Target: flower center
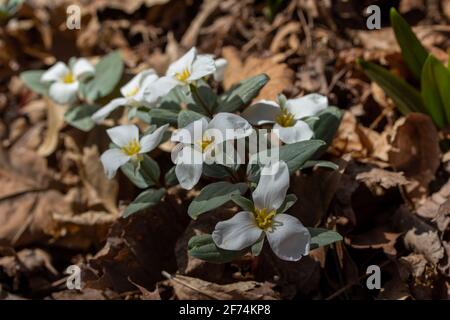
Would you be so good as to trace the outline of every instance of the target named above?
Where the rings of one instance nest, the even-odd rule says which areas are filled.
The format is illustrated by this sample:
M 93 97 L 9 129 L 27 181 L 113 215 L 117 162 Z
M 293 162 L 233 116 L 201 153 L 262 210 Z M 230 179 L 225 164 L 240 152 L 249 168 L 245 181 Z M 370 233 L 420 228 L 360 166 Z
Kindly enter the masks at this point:
M 261 229 L 265 230 L 266 229 L 272 226 L 272 222 L 273 218 L 276 214 L 276 210 L 272 210 L 270 211 L 266 208 L 261 209 L 255 208 L 254 210 L 254 214 L 257 226 Z
M 212 144 L 214 139 L 212 138 L 214 137 L 205 137 L 201 140 L 200 140 L 197 142 L 200 147 L 202 152 L 204 152 L 208 146 Z
M 178 73 L 176 73 L 175 77 L 180 81 L 182 82 L 186 82 L 188 78 L 189 78 L 191 74 L 189 70 L 188 69 L 184 69 L 182 72 Z
M 63 83 L 68 84 L 75 82 L 75 79 L 73 73 L 70 72 L 68 73 L 64 76 L 62 80 L 63 80 Z
M 138 140 L 134 139 L 135 140 L 130 141 L 127 145 L 121 148 L 122 151 L 129 156 L 132 156 L 138 154 L 141 148 Z
M 280 126 L 285 127 L 292 127 L 295 123 L 294 115 L 292 113 L 288 112 L 286 108 L 282 108 L 281 111 L 281 113 L 276 117 L 276 121 Z
M 126 97 L 131 97 L 135 95 L 137 95 L 135 94 L 139 91 L 139 87 L 137 86 L 133 88 L 127 93 L 126 92 Z

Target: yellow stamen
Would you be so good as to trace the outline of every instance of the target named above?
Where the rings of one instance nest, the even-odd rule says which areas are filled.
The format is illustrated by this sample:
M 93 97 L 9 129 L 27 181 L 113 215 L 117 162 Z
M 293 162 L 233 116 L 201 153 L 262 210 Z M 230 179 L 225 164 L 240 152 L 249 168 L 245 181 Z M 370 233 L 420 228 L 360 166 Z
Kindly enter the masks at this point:
M 134 139 L 135 140 L 130 141 L 127 145 L 121 148 L 122 151 L 129 156 L 133 156 L 138 154 L 141 148 L 138 140 Z
M 136 87 L 132 88 L 127 94 L 126 92 L 126 97 L 131 97 L 135 95 L 137 95 L 135 94 L 139 91 L 139 87 Z
M 281 113 L 276 117 L 276 121 L 280 126 L 285 127 L 290 127 L 294 125 L 295 123 L 294 115 L 292 113 L 288 112 L 286 108 L 282 108 L 281 111 Z
M 198 141 L 197 143 L 200 147 L 202 152 L 204 152 L 206 149 L 213 141 L 214 140 L 213 137 L 204 137 L 203 139 Z
M 270 211 L 266 208 L 261 209 L 255 208 L 254 210 L 254 214 L 257 225 L 259 228 L 264 230 L 272 226 L 272 220 L 273 218 L 276 214 L 276 210 L 272 210 Z
M 75 80 L 74 75 L 70 72 L 68 73 L 63 77 L 63 81 L 65 84 L 69 84 L 75 82 Z
M 186 82 L 188 78 L 189 78 L 191 74 L 189 70 L 188 69 L 184 69 L 181 73 L 176 73 L 175 77 L 180 81 L 182 82 Z

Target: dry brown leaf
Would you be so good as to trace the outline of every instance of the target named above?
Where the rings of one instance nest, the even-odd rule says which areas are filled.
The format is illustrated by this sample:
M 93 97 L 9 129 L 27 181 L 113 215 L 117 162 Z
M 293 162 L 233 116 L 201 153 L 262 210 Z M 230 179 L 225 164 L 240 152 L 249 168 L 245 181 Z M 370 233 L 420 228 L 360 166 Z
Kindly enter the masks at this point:
M 282 63 L 274 56 L 266 58 L 254 57 L 249 57 L 243 62 L 240 57 L 239 52 L 235 47 L 224 47 L 222 51 L 223 57 L 228 60 L 228 66 L 225 72 L 223 84 L 225 89 L 227 90 L 240 81 L 259 74 L 266 73 L 270 78 L 270 80 L 255 99 L 254 101 L 264 99 L 275 100 L 278 94 L 291 89 L 293 82 L 294 72 L 284 63 Z
M 64 115 L 66 108 L 62 106 L 57 105 L 48 98 L 47 99 L 47 128 L 44 140 L 42 144 L 38 150 L 38 154 L 45 157 L 53 153 L 57 147 L 59 136 L 59 131 L 63 128 L 64 124 Z
M 272 289 L 274 285 L 268 282 L 260 283 L 253 281 L 245 281 L 222 285 L 217 284 L 199 279 L 181 275 L 178 275 L 170 277 L 169 282 L 172 286 L 178 299 L 183 300 L 272 300 L 279 299 L 279 295 Z
M 401 172 L 392 172 L 385 170 L 377 168 L 373 168 L 369 171 L 360 173 L 356 176 L 356 180 L 364 183 L 371 189 L 379 186 L 385 189 L 407 185 L 409 183 L 408 181 Z
M 440 164 L 440 158 L 441 154 L 439 144 L 439 138 L 438 133 L 432 121 L 427 115 L 416 113 L 412 113 L 407 116 L 400 119 L 395 123 L 390 141 L 391 148 L 388 153 L 389 157 L 389 162 L 395 170 L 403 171 L 406 177 L 415 180 L 420 184 L 417 188 L 412 185 L 408 189 L 412 197 L 417 197 L 426 194 L 428 189 L 428 185 L 434 178 L 434 176 Z

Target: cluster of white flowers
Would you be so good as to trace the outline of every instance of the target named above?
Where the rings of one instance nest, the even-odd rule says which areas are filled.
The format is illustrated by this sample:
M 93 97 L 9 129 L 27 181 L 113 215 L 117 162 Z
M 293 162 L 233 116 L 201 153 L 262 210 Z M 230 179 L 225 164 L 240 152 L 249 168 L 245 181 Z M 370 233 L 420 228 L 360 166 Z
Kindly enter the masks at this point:
M 272 124 L 274 132 L 283 143 L 290 144 L 310 139 L 315 135 L 305 119 L 316 115 L 329 106 L 326 98 L 315 93 L 295 99 L 286 100 L 282 95 L 275 101 L 262 100 L 248 107 L 241 116 L 225 112 L 219 112 L 210 119 L 205 116 L 172 133 L 171 141 L 177 143 L 172 152 L 172 160 L 175 165 L 175 174 L 182 188 L 191 189 L 198 183 L 202 175 L 205 163 L 209 164 L 215 161 L 222 164 L 228 155 L 223 152 L 225 144 L 233 146 L 235 141 L 250 136 L 254 130 L 252 125 L 258 126 Z M 309 252 L 310 235 L 307 229 L 293 216 L 280 212 L 289 186 L 289 172 L 286 163 L 280 161 L 266 165 L 262 170 L 259 182 L 253 193 L 253 210 L 239 212 L 230 219 L 217 224 L 211 237 L 218 248 L 237 251 L 250 247 L 266 237 L 272 249 L 279 258 L 290 261 L 296 261 Z M 215 60 L 213 56 L 199 53 L 193 48 L 169 66 L 166 74 L 160 77 L 153 69 L 141 71 L 120 89 L 121 97 L 112 100 L 92 115 L 92 120 L 98 123 L 104 120 L 112 112 L 120 106 L 156 108 L 160 99 L 176 86 L 189 86 L 195 88 L 199 80 L 211 76 L 217 81 L 222 81 L 227 63 L 223 58 Z M 137 125 L 122 125 L 108 129 L 107 133 L 115 146 L 102 154 L 101 159 L 106 175 L 112 179 L 118 169 L 130 161 L 139 164 L 144 154 L 156 149 L 161 142 L 169 124 L 165 124 L 152 132 L 141 137 Z M 49 96 L 58 103 L 67 104 L 77 99 L 80 81 L 94 74 L 95 69 L 85 58 L 71 60 L 68 67 L 60 61 L 42 75 L 41 81 L 50 84 Z

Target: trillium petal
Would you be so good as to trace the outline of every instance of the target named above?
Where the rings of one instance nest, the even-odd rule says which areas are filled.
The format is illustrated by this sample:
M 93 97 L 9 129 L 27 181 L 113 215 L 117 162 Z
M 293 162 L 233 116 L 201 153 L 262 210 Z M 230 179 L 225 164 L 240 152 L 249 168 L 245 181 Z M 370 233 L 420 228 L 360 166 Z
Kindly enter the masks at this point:
M 273 219 L 273 227 L 265 231 L 267 239 L 274 253 L 281 259 L 288 261 L 298 261 L 303 256 L 309 254 L 311 236 L 307 228 L 296 218 L 287 214 L 277 214 Z
M 264 167 L 261 173 L 260 179 L 257 186 L 252 195 L 254 202 L 256 208 L 263 209 L 263 208 L 270 209 L 278 209 L 282 204 L 285 199 L 287 191 L 289 187 L 289 171 L 287 165 L 284 161 L 279 161 Z
M 275 133 L 279 138 L 282 141 L 287 144 L 289 144 L 307 140 L 311 139 L 314 133 L 307 123 L 301 120 L 297 120 L 293 127 L 283 127 L 276 123 L 273 128 Z
M 138 141 L 139 139 L 139 130 L 137 126 L 135 125 L 120 125 L 122 126 L 117 126 L 106 130 L 108 135 L 112 141 L 114 143 L 119 147 L 121 148 L 125 146 L 134 140 Z
M 209 122 L 207 131 L 210 131 L 215 137 L 214 143 L 220 143 L 226 140 L 239 139 L 248 136 L 252 133 L 252 127 L 248 121 L 241 117 L 237 115 L 230 113 L 222 112 L 215 115 L 213 119 Z M 213 129 L 217 130 L 215 133 Z
M 78 83 L 79 82 L 68 83 L 68 84 L 61 82 L 55 82 L 50 85 L 49 92 L 49 96 L 56 102 L 60 104 L 69 104 L 73 102 L 77 99 Z
M 139 153 L 146 153 L 156 148 L 159 144 L 160 143 L 164 133 L 166 130 L 168 126 L 168 124 L 166 124 L 157 129 L 152 133 L 145 136 L 141 138 L 140 143 L 141 149 Z
M 287 110 L 294 115 L 296 119 L 300 119 L 306 117 L 313 116 L 328 107 L 328 101 L 327 97 L 317 94 L 309 94 L 299 98 L 287 100 L 286 105 Z
M 87 59 L 83 58 L 78 58 L 73 65 L 72 71 L 75 78 L 80 80 L 86 77 L 95 73 L 95 69 L 94 67 Z
M 216 66 L 213 57 L 210 55 L 197 55 L 197 56 L 192 65 L 191 72 L 191 73 L 188 79 L 190 81 L 194 81 L 202 78 L 208 75 L 209 75 L 213 74 L 216 70 Z
M 160 99 L 160 97 L 164 96 L 169 93 L 172 89 L 181 83 L 173 77 L 165 76 L 160 78 L 159 78 L 147 86 L 145 88 L 142 93 L 144 102 L 149 105 L 152 105 Z
M 228 65 L 228 61 L 227 60 L 223 58 L 219 58 L 214 61 L 216 69 L 216 70 L 213 75 L 215 81 L 220 82 L 222 82 L 224 78 L 225 72 L 226 69 Z
M 208 125 L 208 121 L 204 116 L 202 118 L 192 122 L 185 127 L 177 130 L 172 134 L 171 141 L 185 143 L 193 143 L 198 140 L 202 139 L 204 133 Z
M 91 116 L 92 120 L 97 123 L 103 120 L 116 109 L 121 106 L 123 106 L 127 104 L 127 99 L 125 98 L 117 98 L 112 100 L 108 103 L 108 104 L 101 108 L 97 111 Z
M 272 123 L 275 122 L 276 118 L 279 114 L 281 110 L 279 106 L 276 102 L 267 100 L 262 100 L 250 106 L 243 111 L 242 116 L 243 117 L 248 120 L 251 124 L 256 125 L 260 125 L 268 123 Z
M 192 189 L 196 185 L 200 179 L 202 172 L 203 164 L 194 164 L 178 163 L 175 168 L 176 175 L 181 187 L 188 190 Z
M 170 65 L 166 73 L 166 75 L 171 76 L 175 76 L 177 72 L 178 73 L 182 73 L 186 69 L 190 71 L 193 63 L 197 55 L 197 51 L 195 47 L 192 47 L 187 53 L 177 60 Z
M 106 176 L 110 179 L 115 176 L 116 172 L 120 166 L 124 165 L 126 163 L 130 160 L 130 157 L 128 156 L 119 149 L 110 149 L 106 151 L 101 155 L 101 161 L 103 165 Z
M 220 248 L 227 250 L 233 250 L 238 251 L 253 245 L 260 237 L 263 231 L 257 227 L 253 214 L 247 211 L 243 211 L 236 214 L 231 218 L 225 221 L 222 221 L 216 224 L 214 232 L 212 234 L 212 238 L 215 244 Z
M 46 82 L 59 81 L 64 78 L 64 76 L 68 74 L 70 71 L 66 64 L 62 62 L 58 62 L 55 64 L 42 74 L 41 79 L 42 82 Z
M 156 71 L 152 69 L 148 69 L 140 72 L 136 75 L 126 84 L 122 87 L 120 89 L 121 94 L 125 97 L 130 97 L 136 95 L 140 90 L 146 78 L 148 77 L 152 78 L 157 77 Z

